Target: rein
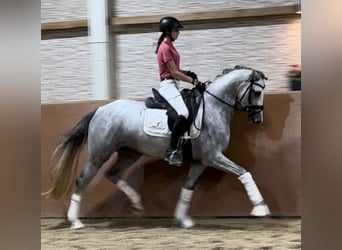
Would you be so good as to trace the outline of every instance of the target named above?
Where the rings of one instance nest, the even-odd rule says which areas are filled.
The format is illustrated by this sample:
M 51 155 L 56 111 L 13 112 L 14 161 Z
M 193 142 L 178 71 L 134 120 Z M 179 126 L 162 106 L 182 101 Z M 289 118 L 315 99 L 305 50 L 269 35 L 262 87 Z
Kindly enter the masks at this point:
M 204 123 L 205 111 L 205 105 L 204 92 L 208 93 L 210 95 L 216 99 L 217 100 L 230 107 L 234 108 L 236 110 L 243 111 L 243 109 L 238 109 L 236 106 L 229 103 L 216 96 L 210 92 L 206 89 L 205 89 L 203 93 L 202 91 L 201 98 L 202 103 L 203 101 L 203 105 L 202 110 L 203 108 L 202 123 L 201 121 L 202 126 L 199 128 L 197 127 L 195 123 L 194 122 L 194 126 L 197 130 L 201 131 L 204 127 Z M 210 83 L 210 81 L 208 81 L 203 84 Z M 197 113 L 196 111 L 196 115 L 197 117 Z
M 203 108 L 202 123 L 201 121 L 202 126 L 199 128 L 197 127 L 195 123 L 194 122 L 194 127 L 198 130 L 202 130 L 204 128 L 204 124 L 205 110 L 205 105 L 204 92 L 208 93 L 210 95 L 216 99 L 217 100 L 235 109 L 237 109 L 236 106 L 229 103 L 216 96 L 207 90 L 205 86 L 204 88 L 204 91 L 201 92 L 200 102 L 203 102 L 203 105 L 202 110 Z M 201 83 L 202 87 L 206 85 L 211 83 L 211 81 L 208 81 Z M 195 118 L 197 115 L 198 110 L 196 111 Z M 239 110 L 242 111 L 242 109 Z
M 225 104 L 235 109 L 236 109 L 236 105 L 235 104 L 233 105 L 227 102 L 216 96 L 207 90 L 204 91 L 213 97 L 217 100 L 223 103 L 224 104 Z

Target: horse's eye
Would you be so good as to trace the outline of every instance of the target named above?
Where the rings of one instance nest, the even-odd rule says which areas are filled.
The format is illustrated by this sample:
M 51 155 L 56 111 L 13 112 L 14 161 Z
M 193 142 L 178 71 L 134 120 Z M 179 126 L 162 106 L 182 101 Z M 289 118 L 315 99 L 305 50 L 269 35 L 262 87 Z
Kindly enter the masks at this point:
M 256 97 L 259 97 L 261 95 L 261 91 L 253 91 L 253 95 Z

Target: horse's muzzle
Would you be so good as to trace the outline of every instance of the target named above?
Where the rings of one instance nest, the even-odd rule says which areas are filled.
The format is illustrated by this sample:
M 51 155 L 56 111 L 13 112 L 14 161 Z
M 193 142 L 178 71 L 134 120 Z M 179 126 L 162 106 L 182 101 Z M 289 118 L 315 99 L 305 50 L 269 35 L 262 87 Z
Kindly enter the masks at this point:
M 248 119 L 251 123 L 255 124 L 259 124 L 263 122 L 263 116 L 262 111 L 257 112 L 253 111 L 251 112 L 249 112 L 248 115 Z

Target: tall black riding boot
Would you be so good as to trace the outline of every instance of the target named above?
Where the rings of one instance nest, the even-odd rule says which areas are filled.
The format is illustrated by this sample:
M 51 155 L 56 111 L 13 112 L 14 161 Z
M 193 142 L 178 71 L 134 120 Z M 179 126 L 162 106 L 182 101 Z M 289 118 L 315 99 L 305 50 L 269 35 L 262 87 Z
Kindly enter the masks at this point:
M 167 149 L 166 154 L 165 160 L 169 162 L 170 165 L 174 165 L 179 166 L 182 164 L 183 159 L 181 150 L 178 149 L 178 145 L 180 136 L 186 131 L 186 119 L 184 116 L 180 115 L 181 116 L 178 116 L 173 126 L 170 142 L 169 148 Z

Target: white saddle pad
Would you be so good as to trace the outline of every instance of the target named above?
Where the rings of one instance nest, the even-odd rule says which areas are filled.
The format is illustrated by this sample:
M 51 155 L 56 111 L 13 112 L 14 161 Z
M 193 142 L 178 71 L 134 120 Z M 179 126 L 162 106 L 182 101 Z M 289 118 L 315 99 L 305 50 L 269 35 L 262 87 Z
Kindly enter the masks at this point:
M 162 137 L 170 137 L 171 133 L 171 132 L 168 127 L 167 120 L 166 110 L 162 109 L 146 109 L 145 113 L 144 124 L 144 132 L 149 135 L 153 136 Z M 197 116 L 191 126 L 190 131 L 190 136 L 189 136 L 187 131 L 184 135 L 186 137 L 190 137 L 190 139 L 194 139 L 198 137 L 200 133 L 200 129 L 202 126 L 202 120 L 203 112 L 202 105 L 201 103 Z

